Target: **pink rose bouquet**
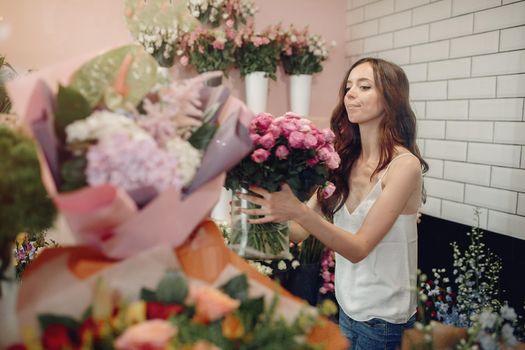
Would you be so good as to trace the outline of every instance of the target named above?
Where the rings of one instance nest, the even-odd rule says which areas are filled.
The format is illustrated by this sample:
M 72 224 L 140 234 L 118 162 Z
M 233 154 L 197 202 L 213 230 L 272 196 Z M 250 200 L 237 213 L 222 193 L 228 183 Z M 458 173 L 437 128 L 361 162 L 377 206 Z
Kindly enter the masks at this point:
M 289 112 L 283 116 L 276 118 L 266 113 L 259 114 L 252 121 L 249 128 L 251 138 L 255 149 L 250 155 L 245 157 L 238 165 L 228 172 L 225 186 L 235 191 L 246 191 L 253 184 L 272 192 L 280 189 L 281 184 L 288 183 L 298 198 L 302 201 L 308 200 L 316 189 L 320 189 L 326 199 L 332 194 L 335 188 L 333 184 L 327 181 L 330 170 L 336 169 L 339 165 L 340 159 L 333 145 L 334 135 L 332 131 L 328 129 L 320 130 L 309 120 Z M 232 224 L 232 235 L 231 242 L 235 250 L 240 254 L 248 257 L 261 258 L 275 258 L 288 256 L 289 250 L 287 224 L 272 223 L 257 225 L 250 225 L 246 222 L 241 222 L 235 217 Z M 244 229 L 249 226 L 249 233 Z M 235 216 L 235 210 L 231 210 Z

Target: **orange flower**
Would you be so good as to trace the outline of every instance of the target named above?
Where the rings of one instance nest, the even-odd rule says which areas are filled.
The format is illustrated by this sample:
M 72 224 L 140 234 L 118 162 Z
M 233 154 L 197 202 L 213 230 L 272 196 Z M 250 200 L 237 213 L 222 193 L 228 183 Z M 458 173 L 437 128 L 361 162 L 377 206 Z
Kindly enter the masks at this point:
M 198 286 L 190 286 L 190 296 L 195 302 L 198 319 L 203 318 L 209 321 L 213 321 L 219 319 L 237 309 L 240 305 L 240 301 L 232 299 L 227 295 L 215 288 L 204 286 L 196 287 Z
M 116 350 L 140 350 L 144 349 L 153 350 L 161 350 L 165 349 L 172 338 L 177 333 L 177 329 L 168 322 L 163 320 L 156 319 L 143 322 L 130 327 L 116 340 L 115 344 Z
M 232 340 L 240 338 L 244 335 L 244 327 L 241 321 L 237 316 L 233 314 L 228 314 L 225 318 L 221 323 L 222 333 L 226 339 Z

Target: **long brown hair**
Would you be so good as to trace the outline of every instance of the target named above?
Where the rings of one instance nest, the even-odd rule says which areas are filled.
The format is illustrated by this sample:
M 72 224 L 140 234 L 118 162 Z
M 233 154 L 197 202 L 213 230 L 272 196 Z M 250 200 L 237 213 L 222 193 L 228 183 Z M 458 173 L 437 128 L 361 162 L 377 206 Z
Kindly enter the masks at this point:
M 416 142 L 416 118 L 409 101 L 409 82 L 403 70 L 397 65 L 378 58 L 363 58 L 354 63 L 346 73 L 339 89 L 339 100 L 332 114 L 331 121 L 331 128 L 335 134 L 335 148 L 341 159 L 341 164 L 339 168 L 331 172 L 330 179 L 337 187 L 334 193 L 329 199 L 323 199 L 319 192 L 317 197 L 324 215 L 332 220 L 333 214 L 343 206 L 347 199 L 350 191 L 349 184 L 350 173 L 353 165 L 360 155 L 362 147 L 358 124 L 349 122 L 344 100 L 347 90 L 347 81 L 351 71 L 360 64 L 367 63 L 371 64 L 376 85 L 383 100 L 384 112 L 385 116 L 381 121 L 379 134 L 380 156 L 378 165 L 371 177 L 387 167 L 393 157 L 396 146 L 402 146 L 406 148 L 419 159 L 424 174 L 428 169 L 428 165 L 422 157 Z

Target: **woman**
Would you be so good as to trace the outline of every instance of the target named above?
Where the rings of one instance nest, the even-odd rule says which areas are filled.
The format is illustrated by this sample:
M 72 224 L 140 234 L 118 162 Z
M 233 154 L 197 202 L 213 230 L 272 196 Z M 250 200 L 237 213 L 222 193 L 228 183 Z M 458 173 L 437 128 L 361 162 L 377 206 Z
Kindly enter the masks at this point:
M 245 209 L 244 213 L 263 216 L 250 222 L 257 223 L 291 221 L 291 240 L 301 241 L 311 233 L 336 253 L 335 290 L 340 309 L 340 328 L 351 342 L 352 349 L 394 349 L 399 346 L 403 330 L 413 326 L 417 304 L 416 283 L 417 257 L 417 213 L 422 201 L 422 175 L 428 168 L 416 145 L 416 119 L 409 103 L 409 83 L 402 69 L 394 64 L 376 58 L 364 58 L 353 64 L 347 73 L 340 89 L 339 101 L 332 115 L 331 126 L 336 136 L 335 146 L 341 158 L 341 166 L 330 175 L 337 188 L 333 196 L 325 200 L 319 193 L 306 205 L 295 197 L 287 184 L 282 185 L 281 191 L 272 193 L 256 187 L 250 189 L 262 197 L 243 195 L 242 197 L 260 205 L 261 209 Z

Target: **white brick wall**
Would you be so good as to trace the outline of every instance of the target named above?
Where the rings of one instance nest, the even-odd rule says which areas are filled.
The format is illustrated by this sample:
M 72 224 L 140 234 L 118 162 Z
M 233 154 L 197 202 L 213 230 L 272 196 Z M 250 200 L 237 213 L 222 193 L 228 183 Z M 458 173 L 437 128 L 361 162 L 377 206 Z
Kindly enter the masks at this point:
M 429 197 L 422 210 L 426 214 L 472 226 L 474 218 L 473 210 L 477 207 L 481 209 L 480 226 L 489 230 L 525 240 L 525 0 L 348 0 L 347 22 L 349 35 L 346 49 L 350 61 L 366 56 L 381 57 L 402 66 L 411 84 L 411 103 L 418 119 L 418 144 L 431 169 L 424 177 Z

